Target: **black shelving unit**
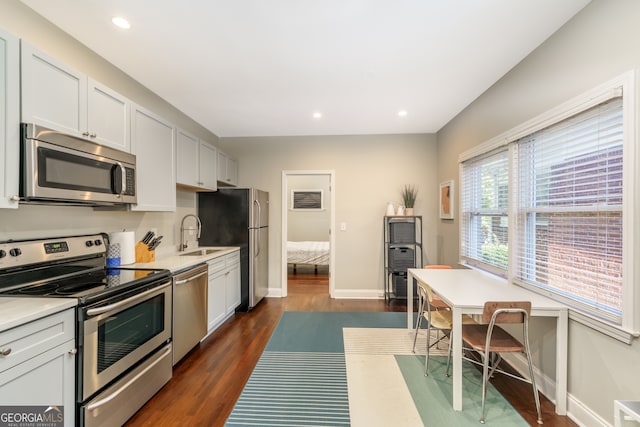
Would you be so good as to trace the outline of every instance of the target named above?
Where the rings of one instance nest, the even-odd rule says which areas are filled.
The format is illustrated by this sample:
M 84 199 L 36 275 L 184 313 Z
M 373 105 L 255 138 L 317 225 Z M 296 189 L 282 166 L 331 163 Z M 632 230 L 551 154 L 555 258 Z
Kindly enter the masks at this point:
M 423 264 L 422 231 L 422 216 L 384 216 L 384 264 L 385 286 L 385 300 L 389 302 L 394 299 L 407 299 L 407 268 L 421 268 Z M 413 298 L 417 297 L 415 286 Z

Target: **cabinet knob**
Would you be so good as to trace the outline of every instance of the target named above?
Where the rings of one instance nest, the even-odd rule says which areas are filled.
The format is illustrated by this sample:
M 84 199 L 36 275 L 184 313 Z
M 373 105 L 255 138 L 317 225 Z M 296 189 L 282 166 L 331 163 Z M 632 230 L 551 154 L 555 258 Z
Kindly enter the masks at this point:
M 88 135 L 92 138 L 96 138 L 97 134 L 96 133 L 92 133 Z
M 77 354 L 77 350 L 78 349 L 74 348 L 70 350 L 67 352 L 71 355 L 73 355 Z
M 5 349 L 0 349 L 0 355 L 5 356 L 7 356 L 11 353 L 12 349 L 10 348 L 3 348 Z
M 89 132 L 83 132 L 82 135 L 86 137 L 89 136 Z
M 18 195 L 13 195 L 10 197 L 10 201 L 17 202 L 21 199 L 20 198 Z

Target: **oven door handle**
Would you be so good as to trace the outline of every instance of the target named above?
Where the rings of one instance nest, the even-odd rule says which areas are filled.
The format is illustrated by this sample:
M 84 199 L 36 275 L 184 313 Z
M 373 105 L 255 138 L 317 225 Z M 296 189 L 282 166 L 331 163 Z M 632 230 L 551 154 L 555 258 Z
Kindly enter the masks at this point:
M 164 288 L 171 285 L 170 283 L 160 288 L 156 287 L 136 295 L 132 297 L 107 306 L 99 307 L 87 310 L 86 314 L 89 316 L 93 316 L 107 312 L 129 304 L 132 302 L 146 298 L 149 295 L 155 293 Z
M 121 387 L 105 398 L 91 404 L 86 407 L 86 410 L 93 411 L 106 404 L 115 398 L 129 387 L 141 377 L 147 373 L 150 370 L 172 351 L 172 347 L 168 346 L 165 351 L 161 354 L 159 358 L 151 364 L 128 381 Z

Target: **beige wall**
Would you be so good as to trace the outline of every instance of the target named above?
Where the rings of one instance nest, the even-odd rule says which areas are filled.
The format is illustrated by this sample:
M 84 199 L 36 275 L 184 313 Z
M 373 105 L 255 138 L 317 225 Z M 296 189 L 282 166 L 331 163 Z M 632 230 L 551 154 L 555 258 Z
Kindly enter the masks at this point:
M 438 133 L 438 177 L 440 181 L 451 178 L 458 180 L 458 155 L 463 152 L 574 97 L 631 69 L 640 69 L 640 2 L 633 0 L 594 0 L 586 8 L 461 113 Z M 630 347 L 573 321 L 570 325 L 569 350 L 569 394 L 609 423 L 613 421 L 613 399 L 640 400 L 640 345 L 636 340 Z M 533 331 L 539 344 L 533 346 L 544 350 L 535 356 L 546 375 L 555 376 L 553 322 L 537 322 Z M 459 219 L 452 222 L 438 221 L 438 239 L 444 263 L 458 262 Z M 570 404 L 569 409 L 578 414 L 581 408 Z
M 336 296 L 372 296 L 381 294 L 383 287 L 383 235 L 382 221 L 388 201 L 399 202 L 401 189 L 404 184 L 416 184 L 419 190 L 415 214 L 424 216 L 425 256 L 430 260 L 435 258 L 435 234 L 437 207 L 436 160 L 437 154 L 435 137 L 431 135 L 372 135 L 368 136 L 339 136 L 307 137 L 221 138 L 220 143 L 223 150 L 240 159 L 240 186 L 255 184 L 270 193 L 270 288 L 280 289 L 282 259 L 281 254 L 281 176 L 283 170 L 335 170 L 335 197 L 336 225 L 346 222 L 347 231 L 335 231 L 335 248 L 336 262 L 335 281 Z
M 74 39 L 35 13 L 18 0 L 1 0 L 0 5 L 0 27 L 27 41 L 41 50 L 112 88 L 135 102 L 167 119 L 176 125 L 205 140 L 215 144 L 218 138 L 175 108 Z M 160 253 L 176 246 L 179 242 L 179 219 L 187 213 L 195 213 L 195 194 L 187 191 L 178 191 L 176 212 L 165 213 L 153 212 L 97 212 L 90 208 L 74 207 L 60 207 L 21 205 L 18 210 L 0 209 L 0 240 L 115 231 L 124 229 L 136 231 L 136 236 L 140 238 L 149 228 L 156 228 L 159 234 L 164 235 L 163 244 L 159 249 Z

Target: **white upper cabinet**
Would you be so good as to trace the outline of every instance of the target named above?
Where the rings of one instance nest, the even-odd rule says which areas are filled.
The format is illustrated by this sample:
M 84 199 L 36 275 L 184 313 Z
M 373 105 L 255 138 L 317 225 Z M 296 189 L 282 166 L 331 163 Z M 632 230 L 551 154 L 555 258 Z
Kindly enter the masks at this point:
M 176 211 L 176 170 L 175 147 L 175 133 L 173 125 L 155 114 L 139 106 L 132 104 L 131 133 L 131 141 L 132 151 L 136 156 L 137 205 L 132 206 L 132 210 L 143 211 Z
M 177 183 L 188 186 L 199 187 L 198 161 L 199 139 L 178 128 L 177 133 Z
M 131 150 L 130 141 L 130 132 L 131 104 L 128 99 L 98 82 L 88 77 L 88 108 L 87 127 L 90 138 L 94 138 L 96 142 L 129 152 Z
M 19 166 L 20 123 L 19 110 L 20 106 L 19 89 L 20 85 L 19 74 L 19 39 L 11 34 L 0 29 L 0 165 L 3 169 L 0 173 L 0 208 L 18 208 L 19 176 L 20 164 Z
M 199 150 L 199 166 L 200 180 L 203 188 L 211 190 L 217 190 L 217 149 L 212 145 L 203 141 L 200 141 Z
M 237 161 L 226 154 L 219 150 L 218 149 L 217 161 L 218 169 L 217 174 L 217 178 L 218 182 L 226 186 L 237 186 L 238 182 L 238 165 Z
M 22 87 L 22 121 L 41 125 L 50 128 L 71 133 L 80 136 L 86 130 L 87 84 L 87 77 L 63 63 L 41 52 L 22 40 L 21 47 Z
M 130 101 L 125 97 L 97 82 L 80 72 L 22 41 L 21 46 L 22 84 L 22 121 L 36 124 L 89 139 L 102 144 L 126 151 L 130 151 Z
M 178 129 L 177 134 L 177 184 L 179 184 L 200 189 L 215 191 L 217 189 L 216 154 L 216 148 L 212 145 L 199 139 L 183 130 Z

